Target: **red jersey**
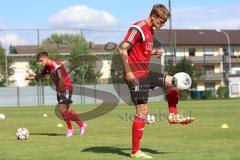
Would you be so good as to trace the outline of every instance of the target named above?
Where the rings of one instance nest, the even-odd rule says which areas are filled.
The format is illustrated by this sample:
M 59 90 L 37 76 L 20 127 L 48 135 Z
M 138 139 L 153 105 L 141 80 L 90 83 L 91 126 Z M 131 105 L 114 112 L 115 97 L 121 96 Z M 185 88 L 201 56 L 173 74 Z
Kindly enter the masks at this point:
M 149 68 L 148 70 L 150 59 L 152 54 L 153 40 L 153 28 L 147 24 L 147 23 L 144 19 L 143 21 L 137 22 L 132 25 L 129 30 L 124 40 L 126 42 L 130 43 L 132 46 L 132 48 L 128 50 L 128 61 L 131 69 L 135 77 L 139 78 L 142 77 L 147 77 L 149 74 Z
M 35 76 L 37 79 L 40 78 L 41 78 L 48 74 L 49 75 L 50 75 L 52 81 L 55 87 L 57 92 L 61 92 L 67 90 L 73 90 L 73 86 L 70 77 L 66 71 L 65 67 L 60 63 L 62 62 L 55 60 L 57 61 L 52 61 L 52 64 L 50 66 L 46 66 L 42 69 L 41 73 L 40 73 Z

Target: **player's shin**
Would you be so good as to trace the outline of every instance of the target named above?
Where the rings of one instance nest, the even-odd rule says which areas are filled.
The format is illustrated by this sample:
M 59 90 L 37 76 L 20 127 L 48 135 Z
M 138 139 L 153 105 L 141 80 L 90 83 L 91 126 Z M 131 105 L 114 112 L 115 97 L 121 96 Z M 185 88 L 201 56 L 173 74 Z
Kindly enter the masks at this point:
M 140 141 L 143 135 L 143 133 L 146 121 L 146 117 L 145 115 L 141 115 L 137 114 L 139 115 L 136 114 L 133 122 L 132 129 L 132 154 L 135 154 L 140 148 Z
M 73 129 L 72 128 L 71 120 L 65 120 L 66 124 L 67 124 L 67 128 L 69 129 Z
M 168 87 L 166 93 L 166 99 L 168 103 L 169 113 L 171 114 L 175 114 L 179 113 L 177 111 L 177 106 L 179 97 L 179 93 L 177 89 L 173 87 Z

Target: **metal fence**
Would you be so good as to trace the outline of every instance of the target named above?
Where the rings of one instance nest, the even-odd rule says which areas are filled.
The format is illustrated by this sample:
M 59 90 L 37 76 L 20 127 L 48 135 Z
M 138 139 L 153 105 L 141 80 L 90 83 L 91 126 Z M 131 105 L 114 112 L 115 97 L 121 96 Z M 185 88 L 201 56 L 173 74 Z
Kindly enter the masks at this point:
M 36 106 L 49 105 L 53 105 L 57 104 L 56 93 L 52 88 L 48 86 L 44 86 L 40 88 L 36 86 L 32 86 L 34 87 L 4 87 L 0 88 L 0 107 L 19 106 Z M 91 85 L 87 85 L 81 86 L 81 90 L 79 93 L 77 90 L 73 96 L 73 104 L 98 104 L 103 102 L 103 99 L 98 99 L 100 96 L 101 92 L 105 92 L 110 94 L 116 97 L 120 101 L 117 103 L 124 103 L 125 101 L 130 102 L 130 96 L 129 91 L 126 85 L 122 84 L 118 84 L 114 86 L 113 84 L 95 84 Z M 157 91 L 158 96 L 151 96 L 148 101 L 159 101 L 164 100 L 164 96 L 162 95 L 160 91 Z M 113 101 L 111 101 L 111 97 L 104 97 L 105 101 L 106 99 L 108 103 L 113 103 Z M 92 92 L 90 92 L 86 89 L 91 89 Z

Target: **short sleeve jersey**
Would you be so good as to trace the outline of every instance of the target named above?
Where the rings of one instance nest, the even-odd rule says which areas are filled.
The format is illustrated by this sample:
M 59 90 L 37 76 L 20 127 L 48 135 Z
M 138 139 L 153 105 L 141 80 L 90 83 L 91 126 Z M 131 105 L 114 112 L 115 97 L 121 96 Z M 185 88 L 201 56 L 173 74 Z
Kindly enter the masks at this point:
M 147 77 L 149 74 L 149 64 L 152 52 L 153 42 L 153 27 L 149 26 L 145 20 L 142 21 L 138 22 L 137 22 L 132 25 L 129 30 L 124 40 L 124 41 L 129 43 L 132 47 L 128 51 L 128 60 L 131 70 L 133 73 L 135 77 L 139 78 L 143 77 Z

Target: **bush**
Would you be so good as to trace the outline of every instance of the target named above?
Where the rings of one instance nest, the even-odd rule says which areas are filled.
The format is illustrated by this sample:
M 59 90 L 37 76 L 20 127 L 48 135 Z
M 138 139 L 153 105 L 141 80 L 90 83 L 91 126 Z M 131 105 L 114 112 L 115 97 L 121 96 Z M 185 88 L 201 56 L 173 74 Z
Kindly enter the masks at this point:
M 202 93 L 204 94 L 203 95 L 202 98 L 205 99 L 211 99 L 215 98 L 213 91 L 206 91 Z
M 224 86 L 220 86 L 217 90 L 217 94 L 218 98 L 224 98 L 225 97 L 225 93 L 226 87 Z
M 220 86 L 217 90 L 217 94 L 218 98 L 229 98 L 229 90 L 228 86 Z

